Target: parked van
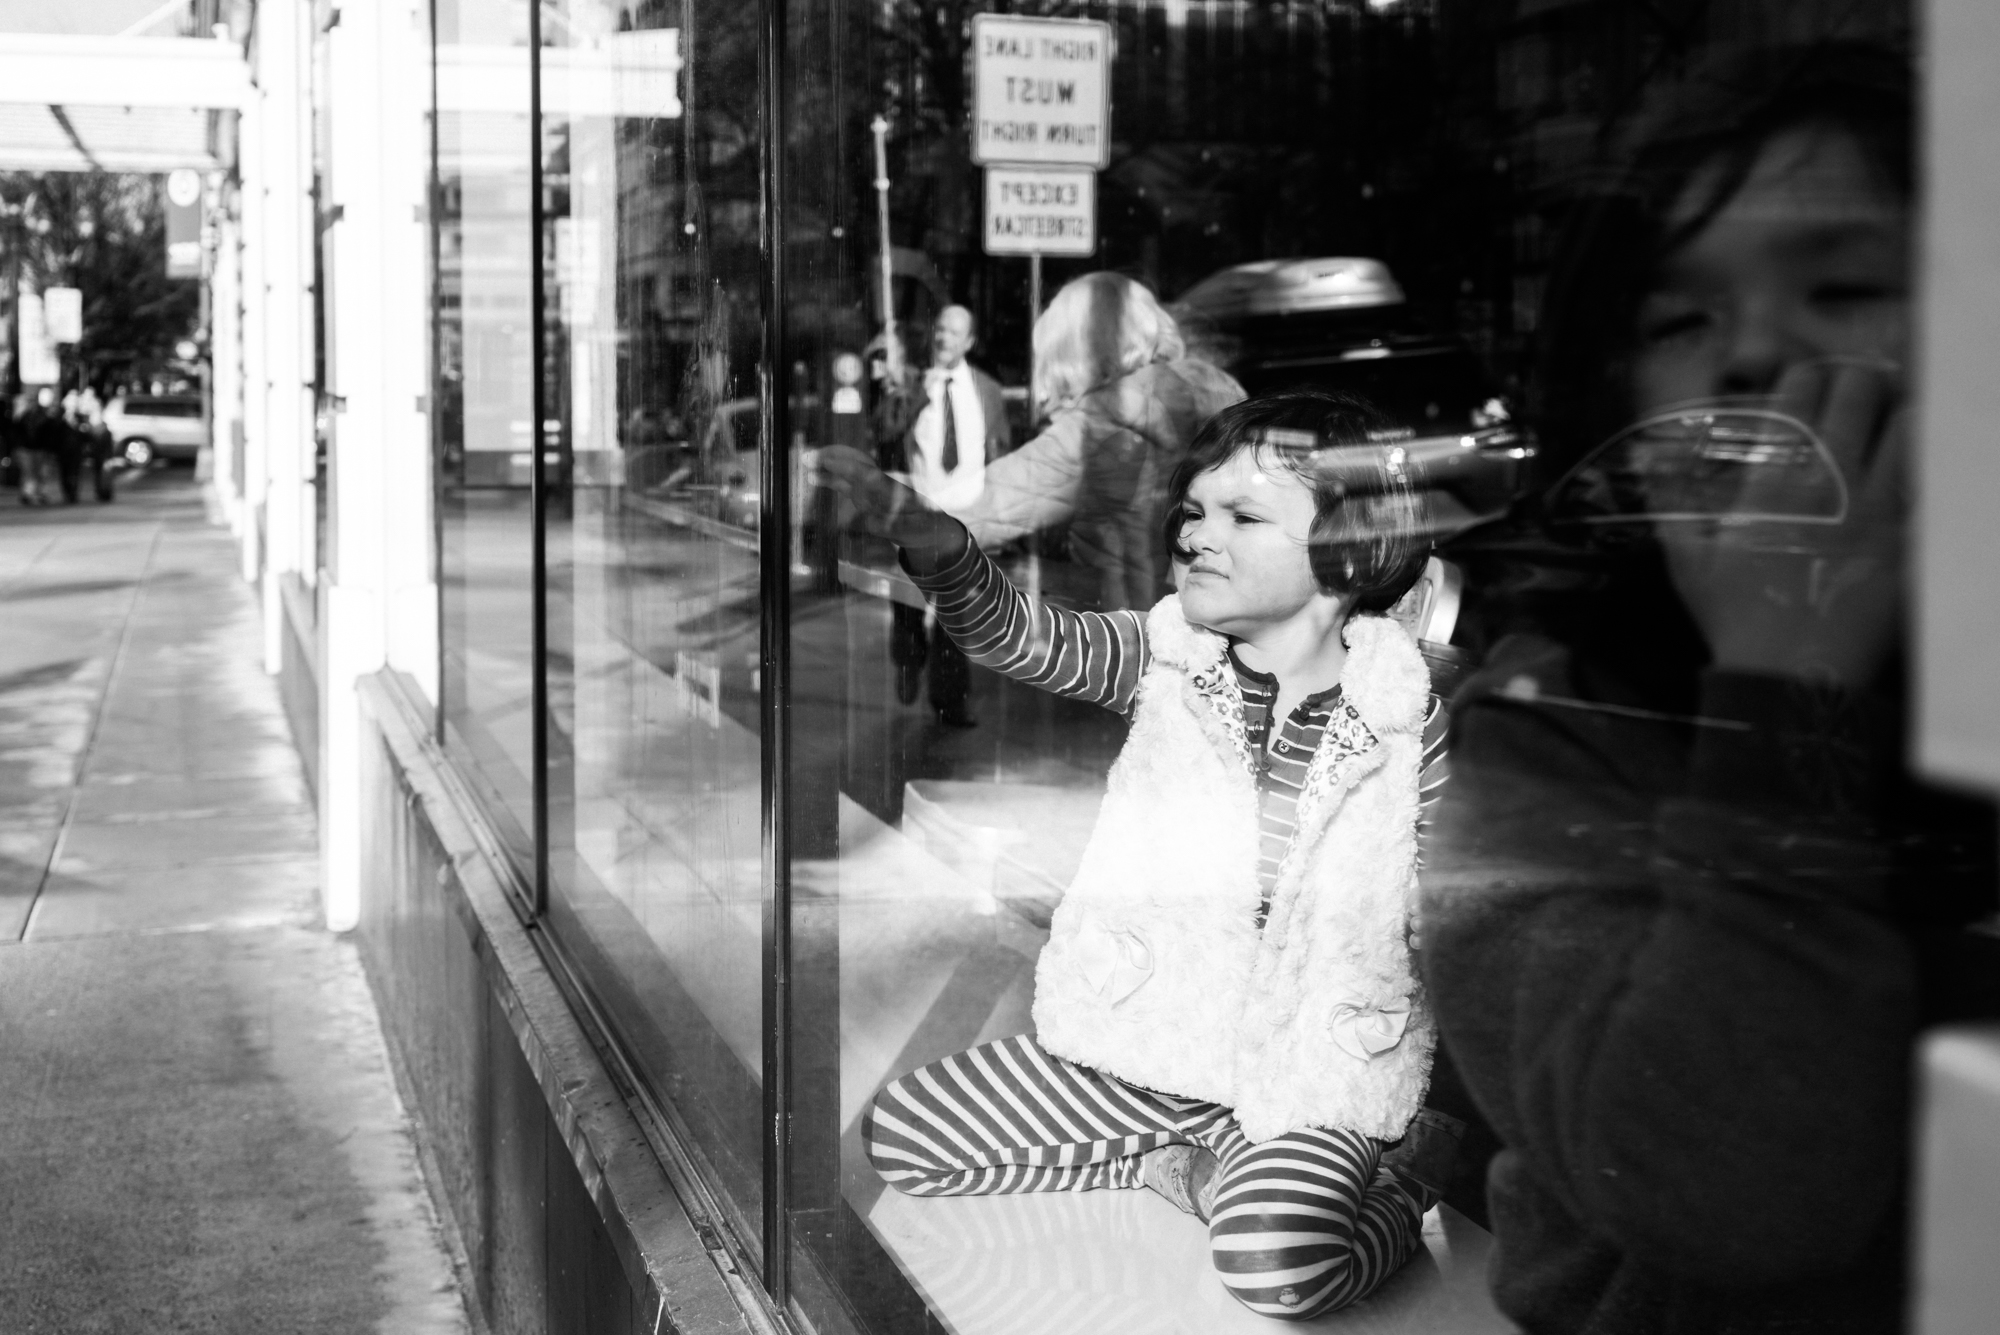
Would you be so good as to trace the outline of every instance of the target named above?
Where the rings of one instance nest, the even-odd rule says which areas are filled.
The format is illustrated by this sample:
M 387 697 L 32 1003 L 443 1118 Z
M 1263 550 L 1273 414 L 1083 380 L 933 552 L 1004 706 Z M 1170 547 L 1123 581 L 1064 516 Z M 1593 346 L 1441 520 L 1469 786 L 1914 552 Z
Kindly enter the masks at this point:
M 130 395 L 115 397 L 104 412 L 104 423 L 113 440 L 113 457 L 121 458 L 134 467 L 145 467 L 155 459 L 193 460 L 204 445 L 210 443 L 200 395 Z

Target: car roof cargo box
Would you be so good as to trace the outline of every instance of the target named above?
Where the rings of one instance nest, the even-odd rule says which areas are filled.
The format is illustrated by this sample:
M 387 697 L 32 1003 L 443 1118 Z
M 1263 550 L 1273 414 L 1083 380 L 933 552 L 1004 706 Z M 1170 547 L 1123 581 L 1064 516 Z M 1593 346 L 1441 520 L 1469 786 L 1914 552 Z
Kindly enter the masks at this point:
M 1268 260 L 1237 265 L 1208 276 L 1184 293 L 1175 304 L 1210 320 L 1226 320 L 1259 315 L 1286 315 L 1339 310 L 1372 309 L 1403 304 L 1405 293 L 1382 261 L 1363 257 L 1324 257 L 1320 258 Z

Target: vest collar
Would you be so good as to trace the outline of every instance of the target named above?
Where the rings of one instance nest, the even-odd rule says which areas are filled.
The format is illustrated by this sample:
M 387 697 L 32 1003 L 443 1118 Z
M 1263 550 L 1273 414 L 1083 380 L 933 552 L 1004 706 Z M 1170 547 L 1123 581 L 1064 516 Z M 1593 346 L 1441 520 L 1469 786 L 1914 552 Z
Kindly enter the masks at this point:
M 1352 616 L 1343 629 L 1343 640 L 1349 651 L 1340 679 L 1342 697 L 1374 733 L 1414 731 L 1423 725 L 1430 688 L 1428 669 L 1409 634 L 1392 618 L 1376 615 Z M 1225 678 L 1232 679 L 1227 690 L 1234 696 L 1233 672 L 1227 663 L 1227 642 L 1222 635 L 1190 623 L 1182 612 L 1178 593 L 1163 598 L 1147 616 L 1148 645 L 1154 660 L 1188 674 L 1203 693 L 1211 693 Z

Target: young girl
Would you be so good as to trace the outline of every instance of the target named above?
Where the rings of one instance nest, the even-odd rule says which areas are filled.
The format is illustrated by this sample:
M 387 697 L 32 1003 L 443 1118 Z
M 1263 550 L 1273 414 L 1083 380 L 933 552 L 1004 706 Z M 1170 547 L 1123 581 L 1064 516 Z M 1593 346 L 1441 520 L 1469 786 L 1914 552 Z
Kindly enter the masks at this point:
M 1149 612 L 1073 613 L 1038 604 L 1011 586 L 958 525 L 851 451 L 825 451 L 820 472 L 856 506 L 861 524 L 901 546 L 905 565 L 968 658 L 1026 682 L 1121 711 L 1132 720 L 1092 837 L 1036 967 L 1035 1035 L 1003 1040 L 930 1064 L 891 1083 L 870 1106 L 863 1133 L 872 1161 L 887 1182 L 912 1195 L 940 1195 L 1149 1186 L 1209 1223 L 1216 1265 L 1232 1294 L 1258 1313 L 1303 1320 L 1364 1297 L 1412 1255 L 1455 1138 L 1456 1123 L 1422 1108 L 1435 1032 L 1412 963 L 1410 932 L 1428 735 L 1438 745 L 1443 724 L 1416 644 L 1386 612 L 1419 576 L 1427 556 L 1416 500 L 1399 474 L 1383 469 L 1354 495 L 1316 465 L 1329 447 L 1365 444 L 1373 415 L 1354 401 L 1298 391 L 1225 408 L 1202 429 L 1172 477 L 1165 533 L 1176 589 Z

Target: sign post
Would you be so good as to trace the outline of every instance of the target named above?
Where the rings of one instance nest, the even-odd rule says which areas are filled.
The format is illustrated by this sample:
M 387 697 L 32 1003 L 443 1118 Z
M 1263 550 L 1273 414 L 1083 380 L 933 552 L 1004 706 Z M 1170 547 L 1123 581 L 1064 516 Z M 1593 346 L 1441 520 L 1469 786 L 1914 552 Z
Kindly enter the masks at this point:
M 1029 259 L 1030 331 L 1041 313 L 1042 256 L 1085 257 L 1096 249 L 1096 172 L 1108 165 L 1110 140 L 1110 66 L 1112 35 L 1108 24 L 1096 21 L 1029 18 L 981 13 L 974 18 L 973 160 L 986 168 L 984 250 L 991 256 L 1022 255 Z
M 1040 251 L 1030 255 L 1030 285 L 1029 289 L 1031 373 L 1032 373 L 1032 326 L 1038 319 L 1043 306 L 1043 284 L 1042 257 Z
M 886 139 L 889 127 L 885 118 L 878 114 L 871 123 L 876 173 L 873 183 L 877 197 L 880 267 L 879 274 L 883 328 L 884 355 L 889 361 L 892 371 L 901 370 L 894 363 L 896 341 L 889 194 L 891 183 L 888 175 Z

